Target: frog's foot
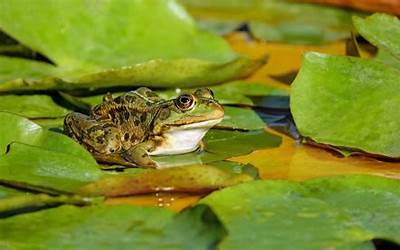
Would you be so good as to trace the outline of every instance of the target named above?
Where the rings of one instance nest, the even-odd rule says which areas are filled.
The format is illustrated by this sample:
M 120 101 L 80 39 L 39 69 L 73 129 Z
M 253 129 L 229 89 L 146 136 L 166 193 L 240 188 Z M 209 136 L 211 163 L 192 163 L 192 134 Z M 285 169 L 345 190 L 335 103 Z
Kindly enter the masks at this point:
M 148 168 L 159 168 L 159 165 L 155 161 L 151 159 L 148 153 L 149 149 L 153 147 L 153 143 L 149 142 L 145 142 L 137 145 L 133 148 L 128 150 L 123 153 L 122 154 L 123 158 L 127 161 L 135 163 L 138 166 Z
M 133 162 L 128 161 L 124 159 L 121 155 L 117 154 L 110 155 L 97 153 L 93 153 L 93 155 L 98 162 L 116 165 L 119 165 L 127 167 L 138 167 L 138 165 Z
M 201 152 L 205 151 L 206 146 L 204 142 L 205 141 L 200 141 L 197 149 L 196 150 L 197 152 Z

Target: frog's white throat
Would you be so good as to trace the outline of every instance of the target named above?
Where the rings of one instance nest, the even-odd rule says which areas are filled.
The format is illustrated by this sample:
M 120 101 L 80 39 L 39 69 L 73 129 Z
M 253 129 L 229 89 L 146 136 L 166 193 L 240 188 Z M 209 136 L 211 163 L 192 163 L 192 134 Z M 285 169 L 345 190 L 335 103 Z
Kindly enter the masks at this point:
M 148 153 L 150 155 L 166 155 L 181 154 L 195 151 L 199 146 L 201 140 L 210 128 L 222 121 L 222 117 L 221 119 L 217 119 L 194 123 L 170 129 L 164 136 L 165 139 L 163 143 L 153 151 Z

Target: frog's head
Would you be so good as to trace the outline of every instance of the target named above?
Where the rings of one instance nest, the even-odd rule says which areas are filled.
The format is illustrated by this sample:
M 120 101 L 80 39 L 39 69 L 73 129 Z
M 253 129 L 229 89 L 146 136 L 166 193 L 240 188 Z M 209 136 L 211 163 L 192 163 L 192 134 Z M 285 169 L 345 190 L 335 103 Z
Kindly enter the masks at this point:
M 161 106 L 154 121 L 154 133 L 161 135 L 165 138 L 162 148 L 153 153 L 155 154 L 171 154 L 189 152 L 195 150 L 206 132 L 213 126 L 222 121 L 224 114 L 223 108 L 214 97 L 213 92 L 207 88 L 199 88 L 193 92 L 182 94 L 176 98 L 165 103 Z

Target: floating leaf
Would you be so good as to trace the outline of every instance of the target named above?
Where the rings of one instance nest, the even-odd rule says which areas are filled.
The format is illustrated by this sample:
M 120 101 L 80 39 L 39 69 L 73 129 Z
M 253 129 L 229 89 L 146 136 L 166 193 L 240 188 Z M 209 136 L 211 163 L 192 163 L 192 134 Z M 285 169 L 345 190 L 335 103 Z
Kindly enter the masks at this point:
M 398 79 L 400 75 L 400 71 L 376 61 L 350 57 L 331 56 L 314 53 L 306 53 L 303 64 L 298 76 L 292 86 L 291 109 L 297 127 L 302 135 L 310 138 L 319 143 L 359 150 L 369 153 L 382 155 L 390 157 L 400 157 L 400 143 L 397 139 L 400 135 L 400 124 L 397 122 L 400 118 L 398 107 L 400 100 Z
M 397 17 L 387 15 L 385 14 L 379 13 L 370 16 L 364 19 L 357 17 L 353 18 L 354 25 L 360 34 L 373 44 L 378 47 L 378 53 L 375 59 L 387 65 L 400 69 L 400 22 Z M 386 32 L 382 32 L 383 29 Z
M 261 65 L 263 61 L 255 61 L 236 55 L 222 38 L 198 30 L 194 23 L 181 6 L 173 0 L 159 1 L 135 1 L 121 0 L 109 2 L 100 2 L 89 5 L 81 1 L 55 2 L 48 0 L 41 0 L 33 3 L 17 0 L 18 1 L 0 3 L 0 11 L 5 14 L 0 16 L 0 28 L 20 42 L 45 55 L 55 63 L 57 67 L 22 59 L 16 59 L 4 57 L 0 60 L 0 65 L 5 75 L 0 86 L 0 92 L 38 90 L 69 90 L 79 88 L 101 88 L 113 86 L 141 86 L 145 85 L 162 87 L 169 86 L 195 86 L 218 83 L 245 76 Z M 30 9 L 31 15 L 26 15 L 26 8 Z M 23 66 L 24 74 L 20 74 L 20 66 Z
M 0 97 L 0 111 L 4 111 L 13 113 L 22 116 L 29 118 L 52 118 L 61 117 L 65 116 L 68 112 L 68 110 L 58 105 L 54 102 L 50 96 L 44 95 L 5 95 Z
M 371 240 L 377 237 L 399 242 L 400 224 L 392 218 L 400 217 L 399 188 L 400 182 L 379 177 L 363 176 L 350 176 L 318 180 L 301 183 L 293 183 L 285 181 L 258 181 L 244 184 L 213 193 L 200 202 L 209 205 L 225 225 L 229 233 L 217 249 L 245 249 L 251 240 L 253 249 L 375 249 Z M 237 197 L 242 197 L 238 203 Z
M 399 70 L 400 70 L 400 60 L 395 57 L 389 52 L 382 48 L 380 48 L 375 58 L 374 59 L 383 63 L 389 66 L 394 67 Z
M 0 152 L 4 153 L 8 145 L 14 142 L 18 142 L 42 148 L 42 149 L 67 154 L 81 159 L 85 161 L 89 164 L 96 164 L 96 162 L 89 152 L 70 138 L 62 134 L 45 130 L 35 123 L 22 117 L 6 112 L 0 112 L 0 134 L 2 135 L 0 138 Z
M 82 187 L 78 193 L 87 196 L 104 196 L 109 197 L 133 195 L 135 194 L 152 193 L 162 191 L 184 192 L 191 193 L 204 193 L 245 182 L 253 180 L 253 177 L 236 168 L 231 168 L 236 166 L 240 168 L 239 164 L 232 163 L 232 165 L 226 165 L 222 168 L 211 166 L 213 165 L 198 165 L 170 168 L 158 170 L 151 170 L 136 174 L 125 174 L 106 176 L 97 181 Z
M 269 41 L 308 44 L 320 44 L 350 37 L 350 33 L 352 29 L 351 16 L 358 13 L 348 11 L 341 9 L 319 5 L 293 2 L 284 0 L 267 0 L 235 1 L 228 0 L 212 1 L 208 1 L 182 0 L 182 2 L 194 16 L 209 23 L 215 22 L 214 26 L 218 25 L 222 26 L 227 22 L 240 22 L 249 21 L 250 32 L 257 37 Z
M 0 181 L 19 186 L 48 191 L 54 190 L 65 192 L 73 192 L 75 189 L 88 182 L 97 179 L 101 173 L 94 158 L 82 147 L 70 138 L 61 134 L 45 130 L 38 125 L 24 118 L 5 112 L 0 112 L 0 130 L 3 136 L 0 139 L 0 147 L 4 154 L 0 158 Z
M 364 19 L 360 17 L 354 17 L 353 19 L 354 25 L 358 32 L 371 43 L 376 46 L 380 48 L 384 49 L 390 53 L 395 57 L 400 60 L 400 20 L 396 17 L 381 13 L 377 13 L 370 16 Z
M 21 85 L 20 89 L 25 85 L 29 85 L 29 83 L 22 80 L 23 79 L 28 78 L 34 81 L 40 79 L 49 75 L 55 74 L 56 68 L 52 65 L 41 62 L 36 61 L 17 58 L 10 57 L 0 56 L 0 83 L 7 82 L 16 79 L 20 79 L 14 81 L 16 86 Z M 3 84 L 0 84 L 0 91 L 3 87 L 4 89 Z M 34 91 L 34 86 L 29 87 Z M 28 86 L 25 87 L 28 88 Z
M 10 197 L 19 195 L 23 195 L 25 192 L 18 190 L 15 189 L 10 187 L 2 186 L 0 184 L 0 199 L 2 199 Z
M 67 206 L 12 217 L 0 220 L 0 248 L 6 248 L 30 249 L 34 248 L 47 249 L 59 248 L 86 249 L 134 248 L 143 249 L 189 249 L 200 250 L 210 249 L 224 237 L 226 232 L 220 221 L 208 207 L 203 205 L 192 208 L 176 215 L 171 210 L 155 208 L 130 206 L 116 206 L 96 206 L 80 208 Z
M 256 112 L 251 109 L 234 107 L 230 107 L 226 106 L 228 107 L 224 107 L 225 114 L 222 122 L 216 125 L 216 127 L 221 128 L 230 129 L 251 130 L 264 129 L 265 125 L 264 121 L 258 116 Z
M 51 151 L 41 148 L 18 143 L 13 143 L 6 154 L 0 157 L 0 182 L 7 183 L 16 186 L 56 193 L 61 192 L 73 193 L 83 185 L 98 179 L 102 174 L 96 163 L 91 163 L 81 158 L 71 155 L 66 152 L 63 153 L 55 151 Z
M 84 198 L 77 196 L 67 196 L 63 195 L 59 196 L 52 196 L 45 194 L 25 194 L 2 199 L 0 199 L 0 218 L 18 214 L 24 212 L 34 211 L 38 209 L 57 206 L 65 204 L 70 204 L 84 206 L 92 203 L 93 199 L 89 198 Z
M 305 185 L 310 191 L 313 197 L 323 200 L 332 206 L 343 210 L 352 217 L 357 224 L 361 225 L 370 232 L 374 234 L 374 238 L 381 238 L 394 241 L 400 244 L 400 220 L 392 220 L 400 215 L 400 204 L 399 200 L 400 194 L 400 182 L 397 180 L 390 180 L 386 178 L 367 176 L 345 176 L 338 178 L 324 178 L 307 181 Z

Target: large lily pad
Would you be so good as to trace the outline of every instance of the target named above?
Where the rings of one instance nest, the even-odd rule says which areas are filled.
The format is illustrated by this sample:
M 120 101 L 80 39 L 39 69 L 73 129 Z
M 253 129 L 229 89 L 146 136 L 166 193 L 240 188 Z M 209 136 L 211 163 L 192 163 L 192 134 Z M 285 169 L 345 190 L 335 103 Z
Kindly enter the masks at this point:
M 381 13 L 377 13 L 368 17 L 364 19 L 360 17 L 354 17 L 353 19 L 354 25 L 358 32 L 371 43 L 376 46 L 380 48 L 384 49 L 390 53 L 395 57 L 400 60 L 400 20 L 396 17 Z
M 49 192 L 62 192 L 73 193 L 82 186 L 98 179 L 102 174 L 96 163 L 91 163 L 82 158 L 71 155 L 66 152 L 62 152 L 52 151 L 37 147 L 19 143 L 14 143 L 9 146 L 8 152 L 4 155 L 0 157 L 0 182 L 7 183 L 11 185 Z
M 4 112 L 0 112 L 0 129 L 3 135 L 0 139 L 0 147 L 2 151 L 0 158 L 0 181 L 19 186 L 48 191 L 54 190 L 66 192 L 72 192 L 80 186 L 98 178 L 101 173 L 94 158 L 82 147 L 71 139 L 64 135 L 46 130 L 42 128 L 38 125 L 26 119 L 19 116 Z
M 359 17 L 354 17 L 353 20 L 354 25 L 358 32 L 370 42 L 378 48 L 378 53 L 375 59 L 382 62 L 387 65 L 400 69 L 400 22 L 397 17 L 388 15 L 386 14 L 378 13 L 363 19 Z
M 255 177 L 251 175 L 256 171 L 245 171 L 248 166 L 240 166 L 240 164 L 230 163 L 232 164 L 224 164 L 222 167 L 210 165 L 198 165 L 170 168 L 158 170 L 150 170 L 134 174 L 124 174 L 105 176 L 100 180 L 84 186 L 79 190 L 79 194 L 87 196 L 104 196 L 108 197 L 123 196 L 138 194 L 159 192 L 164 191 L 196 193 L 206 193 L 215 190 L 253 180 Z
M 245 249 L 251 240 L 253 249 L 375 249 L 371 240 L 377 237 L 399 242 L 400 224 L 392 218 L 398 218 L 400 205 L 398 201 L 400 197 L 399 188 L 400 183 L 396 180 L 391 180 L 379 177 L 361 176 L 350 176 L 318 180 L 302 183 L 293 183 L 285 181 L 258 181 L 241 185 L 215 192 L 201 201 L 211 206 L 230 233 L 219 246 L 219 249 Z M 239 203 L 236 197 L 242 197 Z
M 34 211 L 38 209 L 49 207 L 53 207 L 65 204 L 69 204 L 82 206 L 91 204 L 94 200 L 91 198 L 84 198 L 77 196 L 68 196 L 64 195 L 58 196 L 52 196 L 45 194 L 31 194 L 27 193 L 27 194 L 16 195 L 11 197 L 5 198 L 0 198 L 0 218 L 6 217 L 18 214 L 20 213 Z M 0 192 L 2 188 L 0 185 Z
M 5 14 L 0 16 L 0 28 L 22 43 L 50 58 L 58 67 L 53 67 L 21 59 L 1 58 L 0 63 L 4 74 L 0 91 L 16 91 L 56 89 L 65 90 L 80 88 L 94 88 L 125 85 L 172 86 L 192 86 L 217 83 L 244 76 L 248 74 L 262 63 L 241 57 L 237 57 L 222 38 L 198 30 L 194 23 L 181 6 L 173 0 L 160 1 L 134 1 L 122 0 L 89 4 L 83 1 L 54 2 L 49 0 L 41 0 L 34 3 L 27 3 L 23 1 L 1 2 L 0 11 Z M 25 74 L 19 75 L 14 71 L 18 69 L 16 64 L 24 66 Z M 31 14 L 25 15 L 28 8 Z M 50 78 L 43 78 L 46 74 Z
M 6 112 L 0 112 L 0 132 L 2 135 L 0 138 L 0 152 L 4 153 L 8 145 L 14 142 L 22 143 L 41 148 L 45 150 L 58 152 L 82 159 L 90 164 L 96 164 L 96 162 L 89 152 L 87 151 L 73 140 L 62 134 L 45 130 L 35 123 L 25 118 Z
M 0 111 L 5 111 L 13 113 L 29 118 L 53 118 L 62 117 L 66 115 L 69 111 L 55 103 L 50 96 L 44 95 L 5 95 L 0 97 Z
M 190 249 L 201 250 L 210 249 L 223 238 L 226 232 L 222 224 L 211 210 L 204 205 L 199 206 L 176 215 L 170 210 L 155 208 L 128 206 L 97 206 L 81 208 L 66 206 L 8 218 L 0 221 L 0 248 L 23 249 L 52 249 L 56 248 L 67 249 L 106 249 L 115 248 L 128 249 L 132 248 L 143 249 Z
M 400 71 L 376 61 L 350 57 L 331 56 L 314 53 L 307 53 L 304 58 L 303 65 L 292 87 L 291 108 L 296 125 L 302 135 L 311 138 L 316 142 L 354 149 L 390 157 L 400 157 L 400 143 L 397 139 L 400 135 L 400 123 L 396 122 L 400 119 L 398 105 L 400 101 L 400 86 L 398 82 Z
M 205 20 L 209 23 L 215 23 L 212 26 L 208 25 L 203 27 L 211 27 L 212 31 L 217 24 L 220 28 L 225 26 L 237 28 L 231 24 L 233 23 L 249 21 L 249 26 L 250 32 L 258 38 L 270 41 L 306 44 L 318 44 L 337 40 L 350 37 L 352 27 L 351 16 L 356 13 L 341 9 L 312 4 L 302 3 L 296 3 L 292 1 L 280 0 L 269 0 L 233 1 L 229 0 L 215 1 L 182 0 L 183 3 L 193 15 L 201 20 Z

